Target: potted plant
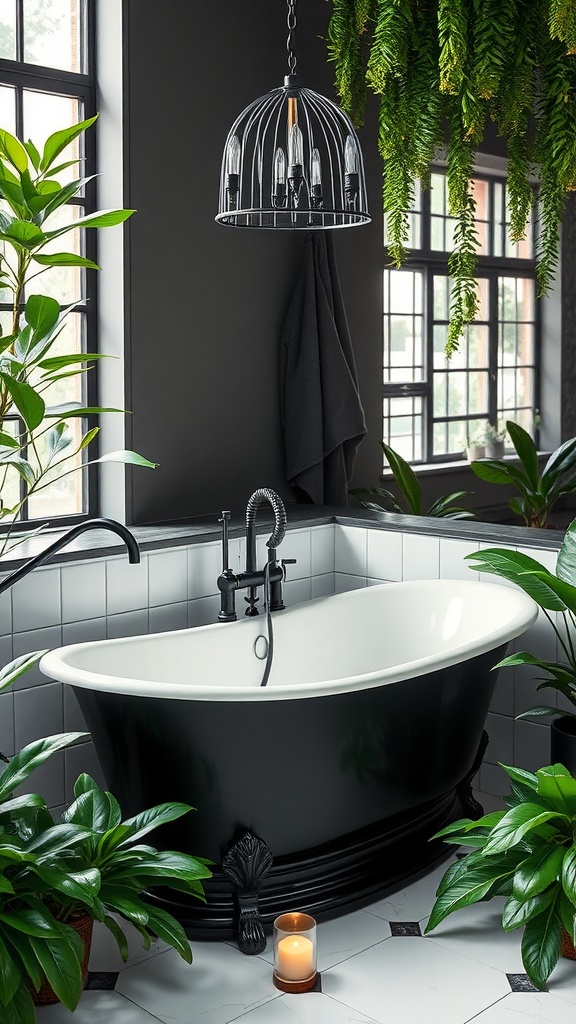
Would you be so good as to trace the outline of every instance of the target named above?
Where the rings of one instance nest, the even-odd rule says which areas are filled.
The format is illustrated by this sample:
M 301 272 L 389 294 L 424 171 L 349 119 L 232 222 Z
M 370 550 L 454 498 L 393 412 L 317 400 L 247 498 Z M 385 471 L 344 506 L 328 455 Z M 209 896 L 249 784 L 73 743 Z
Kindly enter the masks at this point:
M 561 763 L 538 769 L 535 775 L 518 768 L 502 766 L 510 778 L 511 792 L 506 801 L 507 809 L 488 814 L 478 820 L 462 819 L 441 830 L 434 838 L 442 837 L 446 842 L 471 847 L 472 851 L 449 867 L 439 885 L 434 905 L 425 931 L 430 932 L 451 913 L 463 907 L 498 896 L 506 899 L 502 914 L 502 926 L 507 931 L 524 928 L 520 953 L 527 975 L 538 989 L 543 989 L 561 954 L 576 960 L 576 847 L 573 840 L 576 830 L 576 780 Z
M 134 213 L 130 210 L 105 210 L 62 221 L 62 211 L 66 203 L 82 192 L 89 178 L 66 179 L 65 175 L 80 159 L 65 159 L 65 150 L 95 123 L 94 117 L 51 134 L 42 148 L 29 141 L 24 143 L 4 129 L 0 129 L 0 198 L 3 202 L 0 214 L 0 289 L 3 302 L 11 304 L 10 329 L 0 336 L 0 469 L 2 473 L 2 501 L 0 505 L 0 524 L 8 526 L 0 540 L 0 557 L 19 542 L 11 533 L 24 503 L 54 482 L 91 464 L 112 461 L 153 468 L 155 464 L 132 451 L 117 451 L 86 460 L 86 451 L 98 435 L 98 425 L 75 434 L 70 422 L 114 410 L 71 403 L 58 405 L 58 387 L 65 378 L 85 373 L 102 354 L 61 351 L 58 341 L 75 306 L 62 309 L 55 297 L 39 293 L 36 279 L 56 268 L 79 268 L 82 272 L 98 270 L 98 265 L 78 252 L 61 251 L 60 240 L 80 228 L 98 229 L 121 224 Z
M 489 423 L 486 427 L 484 438 L 485 444 L 485 457 L 493 459 L 499 459 L 503 458 L 505 449 L 505 440 L 507 431 L 505 427 L 500 427 Z
M 505 658 L 494 668 L 527 665 L 534 666 L 545 673 L 537 689 L 552 689 L 563 695 L 575 710 L 561 710 L 553 706 L 536 706 L 520 714 L 517 718 L 554 716 L 551 725 L 551 756 L 553 760 L 561 760 L 576 774 L 576 655 L 574 643 L 576 624 L 576 519 L 567 529 L 558 554 L 556 572 L 552 573 L 536 560 L 522 552 L 498 548 L 484 549 L 466 556 L 474 570 L 494 574 L 518 585 L 538 604 L 557 637 L 563 660 L 559 662 L 543 661 L 527 651 L 520 651 Z
M 471 493 L 467 491 L 459 491 L 437 498 L 427 509 L 424 505 L 421 487 L 412 467 L 396 452 L 382 441 L 380 443 L 394 477 L 396 483 L 404 499 L 403 506 L 391 491 L 381 488 L 359 488 L 351 489 L 350 494 L 354 495 L 364 507 L 380 511 L 391 511 L 399 513 L 438 518 L 463 519 L 474 518 L 474 512 L 456 504 Z M 384 499 L 385 505 L 371 500 L 373 498 Z
M 114 935 L 124 960 L 129 952 L 119 918 L 130 922 L 139 932 L 147 948 L 153 935 L 163 938 L 189 963 L 192 959 L 191 947 L 179 922 L 144 896 L 157 885 L 173 887 L 203 900 L 202 880 L 211 876 L 207 861 L 176 851 L 160 850 L 140 842 L 147 833 L 193 810 L 187 803 L 164 803 L 123 821 L 118 803 L 111 794 L 100 789 L 88 775 L 81 775 L 74 786 L 74 800 L 56 823 L 40 794 L 28 793 L 14 798 L 13 790 L 27 781 L 34 770 L 50 757 L 88 734 L 67 732 L 32 742 L 10 759 L 0 755 L 6 766 L 0 774 L 0 1018 L 6 1024 L 34 1024 L 34 1004 L 61 1001 L 70 1011 L 76 1007 L 81 994 L 88 961 L 93 920 L 101 921 Z M 39 651 L 13 661 L 0 672 L 0 689 L 6 689 L 46 653 Z
M 545 528 L 551 512 L 560 497 L 576 491 L 576 436 L 565 442 L 550 456 L 540 473 L 537 448 L 528 432 L 512 421 L 507 421 L 506 426 L 520 463 L 520 467 L 512 461 L 490 458 L 472 462 L 471 467 L 476 476 L 491 483 L 511 486 L 519 492 L 519 497 L 512 497 L 508 503 L 513 512 L 523 518 L 528 527 Z
M 485 454 L 484 439 L 483 435 L 479 432 L 475 434 L 467 433 L 467 438 L 466 457 L 470 463 L 476 460 L 484 458 Z

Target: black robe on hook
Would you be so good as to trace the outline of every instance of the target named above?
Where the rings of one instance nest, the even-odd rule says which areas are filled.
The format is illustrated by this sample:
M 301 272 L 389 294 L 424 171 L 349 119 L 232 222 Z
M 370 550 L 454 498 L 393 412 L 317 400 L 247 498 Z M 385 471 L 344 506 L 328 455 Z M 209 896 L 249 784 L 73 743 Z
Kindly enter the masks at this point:
M 288 483 L 293 487 L 297 500 L 321 505 L 346 506 L 358 446 L 366 432 L 365 418 L 360 399 L 353 350 L 341 292 L 332 239 L 328 231 L 309 232 L 305 240 L 301 272 L 292 297 L 282 333 L 280 353 L 280 391 Z

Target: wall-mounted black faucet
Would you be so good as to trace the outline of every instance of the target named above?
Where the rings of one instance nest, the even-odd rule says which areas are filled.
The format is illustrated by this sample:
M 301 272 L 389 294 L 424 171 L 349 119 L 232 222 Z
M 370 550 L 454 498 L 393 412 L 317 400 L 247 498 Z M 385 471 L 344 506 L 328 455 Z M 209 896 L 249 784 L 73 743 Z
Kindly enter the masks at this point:
M 80 535 L 88 530 L 97 529 L 109 530 L 119 536 L 125 543 L 128 553 L 129 562 L 137 564 L 140 560 L 140 553 L 138 544 L 132 533 L 123 525 L 115 520 L 104 518 L 86 520 L 73 527 L 37 555 L 30 559 L 0 582 L 0 593 L 5 591 L 27 575 L 66 545 Z
M 296 559 L 284 559 L 279 563 L 276 558 L 276 550 L 284 538 L 287 525 L 287 518 L 284 503 L 277 493 L 268 488 L 260 488 L 251 495 L 246 508 L 246 566 L 244 572 L 234 573 L 229 566 L 228 539 L 228 525 L 231 515 L 230 511 L 223 511 L 219 520 L 222 524 L 222 540 L 223 570 L 216 583 L 221 593 L 221 609 L 218 617 L 219 621 L 235 621 L 237 617 L 235 609 L 235 591 L 241 589 L 248 589 L 246 616 L 259 615 L 257 591 L 260 586 L 269 586 L 270 592 L 269 611 L 283 610 L 282 584 L 285 578 L 285 565 L 294 563 Z M 256 567 L 256 513 L 261 504 L 270 504 L 274 513 L 275 523 L 273 532 L 266 542 L 268 549 L 268 563 L 265 569 L 258 571 Z

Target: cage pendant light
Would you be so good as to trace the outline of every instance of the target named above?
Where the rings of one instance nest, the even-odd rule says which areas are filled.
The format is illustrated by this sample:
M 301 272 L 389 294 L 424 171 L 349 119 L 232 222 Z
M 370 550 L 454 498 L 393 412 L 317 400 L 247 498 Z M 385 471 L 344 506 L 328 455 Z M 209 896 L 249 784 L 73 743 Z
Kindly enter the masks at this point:
M 312 90 L 298 85 L 294 44 L 296 23 L 295 0 L 288 0 L 288 72 L 282 86 L 254 101 L 236 119 L 227 137 L 222 160 L 217 222 L 231 226 L 272 229 L 325 229 L 351 227 L 369 222 L 362 155 L 357 135 L 349 118 L 336 104 Z

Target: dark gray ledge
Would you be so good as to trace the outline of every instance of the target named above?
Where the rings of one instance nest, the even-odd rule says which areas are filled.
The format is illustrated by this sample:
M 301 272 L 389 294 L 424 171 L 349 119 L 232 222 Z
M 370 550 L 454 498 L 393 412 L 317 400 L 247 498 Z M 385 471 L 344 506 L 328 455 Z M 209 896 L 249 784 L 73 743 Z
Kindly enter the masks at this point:
M 307 505 L 287 505 L 288 530 L 336 523 L 345 526 L 398 531 L 474 541 L 495 545 L 501 544 L 555 550 L 559 549 L 564 533 L 562 529 L 531 529 L 523 526 L 501 525 L 476 521 L 461 521 L 378 512 L 361 508 L 336 508 Z M 220 513 L 186 520 L 167 521 L 130 528 L 143 552 L 220 540 L 221 528 L 218 521 Z M 82 535 L 50 559 L 50 565 L 119 554 L 126 550 L 121 540 L 107 530 L 92 530 Z M 44 531 L 36 537 L 22 543 L 12 554 L 0 560 L 0 572 L 9 572 L 46 548 L 53 540 L 66 532 L 64 528 Z M 230 537 L 244 536 L 245 527 L 243 517 L 233 517 L 230 522 Z M 257 533 L 265 533 L 272 523 L 272 517 L 262 510 L 257 518 Z

